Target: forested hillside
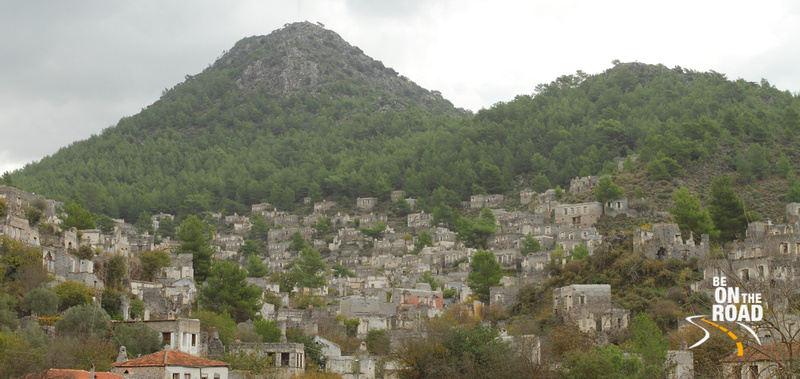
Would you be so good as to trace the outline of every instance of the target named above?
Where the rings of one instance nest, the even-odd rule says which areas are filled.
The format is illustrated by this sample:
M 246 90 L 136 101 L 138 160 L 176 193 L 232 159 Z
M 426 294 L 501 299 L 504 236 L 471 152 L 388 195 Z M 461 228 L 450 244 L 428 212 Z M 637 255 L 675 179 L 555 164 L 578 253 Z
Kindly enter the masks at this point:
M 166 91 L 158 102 L 88 140 L 77 142 L 11 175 L 14 183 L 27 190 L 59 199 L 75 199 L 93 212 L 134 220 L 142 211 L 192 214 L 206 210 L 245 213 L 251 204 L 267 201 L 287 211 L 305 196 L 341 201 L 359 196 L 387 197 L 392 189 L 404 189 L 411 197 L 426 197 L 443 185 L 465 200 L 472 193 L 504 193 L 531 184 L 536 189 L 568 185 L 570 178 L 614 171 L 613 158 L 637 154 L 650 182 L 695 174 L 695 168 L 711 162 L 722 171 L 736 171 L 740 186 L 779 174 L 781 197 L 795 180 L 791 168 L 798 164 L 797 136 L 800 132 L 800 101 L 789 92 L 776 89 L 763 79 L 761 83 L 728 80 L 723 74 L 636 63 L 619 63 L 602 73 L 565 75 L 548 84 L 531 85 L 533 95 L 523 95 L 474 114 L 455 108 L 437 92 L 425 90 L 351 46 L 334 33 L 309 23 L 291 24 L 267 36 L 245 38 L 203 72 Z

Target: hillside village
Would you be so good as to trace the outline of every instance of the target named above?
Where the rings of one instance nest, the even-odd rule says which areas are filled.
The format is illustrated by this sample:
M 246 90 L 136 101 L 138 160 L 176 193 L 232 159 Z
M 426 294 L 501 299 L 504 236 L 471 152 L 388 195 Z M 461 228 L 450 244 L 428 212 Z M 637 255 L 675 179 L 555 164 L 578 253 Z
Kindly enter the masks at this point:
M 211 241 L 214 261 L 231 260 L 247 268 L 240 252 L 250 232 L 255 215 L 272 225 L 264 248 L 258 256 L 272 273 L 281 273 L 299 257 L 289 246 L 298 234 L 320 253 L 328 267 L 345 267 L 348 274 L 334 276 L 334 270 L 327 269 L 323 286 L 283 290 L 273 275 L 247 278 L 247 282 L 261 288 L 263 304 L 259 313 L 265 320 L 274 321 L 283 334 L 279 343 L 230 342 L 226 350 L 267 356 L 278 370 L 272 374 L 287 378 L 306 369 L 305 345 L 285 342 L 287 328 L 302 330 L 320 346 L 326 359 L 324 370 L 349 378 L 393 377 L 403 362 L 376 358 L 367 351 L 365 342 L 354 351 L 347 351 L 324 336 L 325 325 L 347 322 L 355 326 L 353 335 L 363 341 L 371 331 L 385 331 L 394 349 L 419 330 L 422 320 L 442 317 L 449 308 L 459 305 L 473 317 L 499 328 L 502 340 L 508 342 L 533 365 L 541 364 L 543 339 L 533 334 L 508 333 L 504 320 L 493 319 L 489 313 L 515 306 L 521 287 L 546 283 L 553 265 L 567 265 L 576 250 L 591 254 L 611 237 L 598 231 L 596 224 L 601 219 L 636 219 L 643 216 L 632 204 L 643 199 L 620 199 L 566 203 L 558 188 L 539 193 L 524 188 L 513 200 L 499 194 L 475 195 L 461 205 L 461 212 L 470 215 L 489 209 L 498 228 L 486 239 L 486 250 L 491 252 L 505 274 L 483 300 L 468 283 L 472 257 L 479 249 L 467 246 L 453 230 L 434 224 L 434 216 L 416 208 L 417 199 L 406 198 L 404 191 L 393 191 L 387 200 L 364 196 L 347 205 L 328 200 L 312 203 L 309 198 L 295 213 L 279 211 L 268 203 L 254 204 L 250 215 L 211 213 L 206 219 L 219 226 Z M 169 251 L 170 262 L 149 281 L 131 279 L 132 266 L 126 268 L 119 323 L 142 321 L 160 333 L 165 363 L 169 349 L 200 358 L 220 359 L 226 349 L 215 331 L 200 327 L 200 321 L 192 317 L 202 283 L 196 282 L 192 254 L 174 254 L 181 241 L 140 232 L 126 220 L 116 220 L 112 232 L 54 228 L 64 204 L 7 186 L 0 186 L 0 197 L 6 204 L 6 213 L 0 220 L 0 236 L 41 250 L 42 265 L 53 280 L 48 286 L 68 281 L 86 284 L 98 297 L 106 286 L 100 271 L 109 257 L 120 254 L 129 261 L 147 251 Z M 749 223 L 745 240 L 734 243 L 726 258 L 712 255 L 708 234 L 685 239 L 667 214 L 646 210 L 648 220 L 662 220 L 635 228 L 632 233 L 634 253 L 655 260 L 698 261 L 702 279 L 691 285 L 691 290 L 714 298 L 711 277 L 726 275 L 754 292 L 788 286 L 797 278 L 800 241 L 795 233 L 800 227 L 800 203 L 789 203 L 782 224 L 768 220 Z M 554 322 L 575 325 L 583 332 L 592 333 L 602 345 L 630 328 L 634 315 L 617 304 L 610 284 L 572 284 L 552 290 L 552 313 Z M 692 350 L 684 349 L 669 351 L 670 378 L 692 378 L 694 372 Z M 762 343 L 781 343 L 796 332 L 797 316 L 780 315 L 793 322 L 757 328 Z M 587 198 L 598 183 L 598 177 L 573 178 L 567 193 L 570 199 Z M 135 362 L 122 353 L 111 370 L 130 378 Z M 772 318 L 778 316 L 791 291 L 769 298 Z M 43 210 L 38 226 L 32 226 L 24 212 L 35 205 Z M 535 238 L 540 248 L 523 253 L 526 235 Z M 400 216 L 389 210 L 398 202 L 406 202 L 410 211 Z M 741 360 L 732 359 L 724 369 L 731 373 L 743 370 Z M 151 215 L 154 228 L 166 219 L 175 219 L 172 214 Z M 143 301 L 143 313 L 131 316 L 131 301 Z M 760 371 L 769 370 L 769 362 L 745 362 Z M 245 377 L 240 373 L 219 369 L 218 377 Z M 81 258 L 75 253 L 87 245 L 93 256 Z M 331 227 L 325 234 L 318 229 L 323 217 Z M 314 297 L 313 305 L 298 303 L 299 297 Z M 424 233 L 431 238 L 423 244 L 417 243 Z

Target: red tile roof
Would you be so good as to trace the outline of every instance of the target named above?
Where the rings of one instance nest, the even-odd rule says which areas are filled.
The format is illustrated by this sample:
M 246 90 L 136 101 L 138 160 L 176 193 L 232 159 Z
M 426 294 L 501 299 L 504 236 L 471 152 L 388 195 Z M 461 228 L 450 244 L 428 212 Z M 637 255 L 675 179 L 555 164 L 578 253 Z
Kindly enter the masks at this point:
M 49 369 L 40 372 L 24 376 L 23 379 L 91 379 L 90 372 L 82 370 L 58 369 Z M 122 375 L 105 372 L 96 372 L 95 375 L 96 379 L 123 379 Z
M 746 362 L 769 361 L 787 361 L 789 358 L 788 344 L 766 344 L 758 346 L 752 346 L 744 349 L 742 356 L 738 356 L 738 352 L 735 352 L 731 355 L 723 359 L 721 362 L 725 363 L 732 362 Z M 793 344 L 792 349 L 792 355 L 794 361 L 800 358 L 800 345 L 796 344 Z
M 199 358 L 177 350 L 170 350 L 168 349 L 122 363 L 113 363 L 111 367 L 155 367 L 172 366 L 195 367 L 214 367 L 229 366 L 229 364 L 224 362 Z

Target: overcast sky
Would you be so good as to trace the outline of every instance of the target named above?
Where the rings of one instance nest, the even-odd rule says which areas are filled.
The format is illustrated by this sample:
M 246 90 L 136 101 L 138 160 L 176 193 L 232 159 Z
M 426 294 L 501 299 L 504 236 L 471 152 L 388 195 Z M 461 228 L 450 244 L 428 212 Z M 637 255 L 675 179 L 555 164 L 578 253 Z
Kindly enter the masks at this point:
M 438 90 L 457 106 L 477 111 L 520 94 L 532 94 L 536 85 L 579 70 L 593 75 L 611 67 L 614 59 L 721 72 L 731 78 L 757 82 L 764 78 L 781 90 L 800 92 L 800 2 L 792 1 L 580 1 L 560 0 L 544 1 L 402 0 L 236 1 L 142 0 L 123 2 L 102 0 L 70 2 L 33 0 L 23 1 L 0 0 L 0 174 L 40 159 L 77 140 L 86 139 L 156 101 L 163 90 L 183 81 L 186 74 L 197 74 L 243 37 L 268 34 L 286 23 L 301 21 L 320 22 L 372 57 L 429 90 Z

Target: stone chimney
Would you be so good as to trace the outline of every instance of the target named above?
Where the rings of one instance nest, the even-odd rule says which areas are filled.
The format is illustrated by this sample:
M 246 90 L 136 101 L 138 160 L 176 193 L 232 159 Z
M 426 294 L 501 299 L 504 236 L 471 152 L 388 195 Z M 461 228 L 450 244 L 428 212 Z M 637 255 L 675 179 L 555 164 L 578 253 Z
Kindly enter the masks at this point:
M 124 363 L 128 361 L 126 347 L 121 345 L 118 356 L 115 362 L 116 363 Z

